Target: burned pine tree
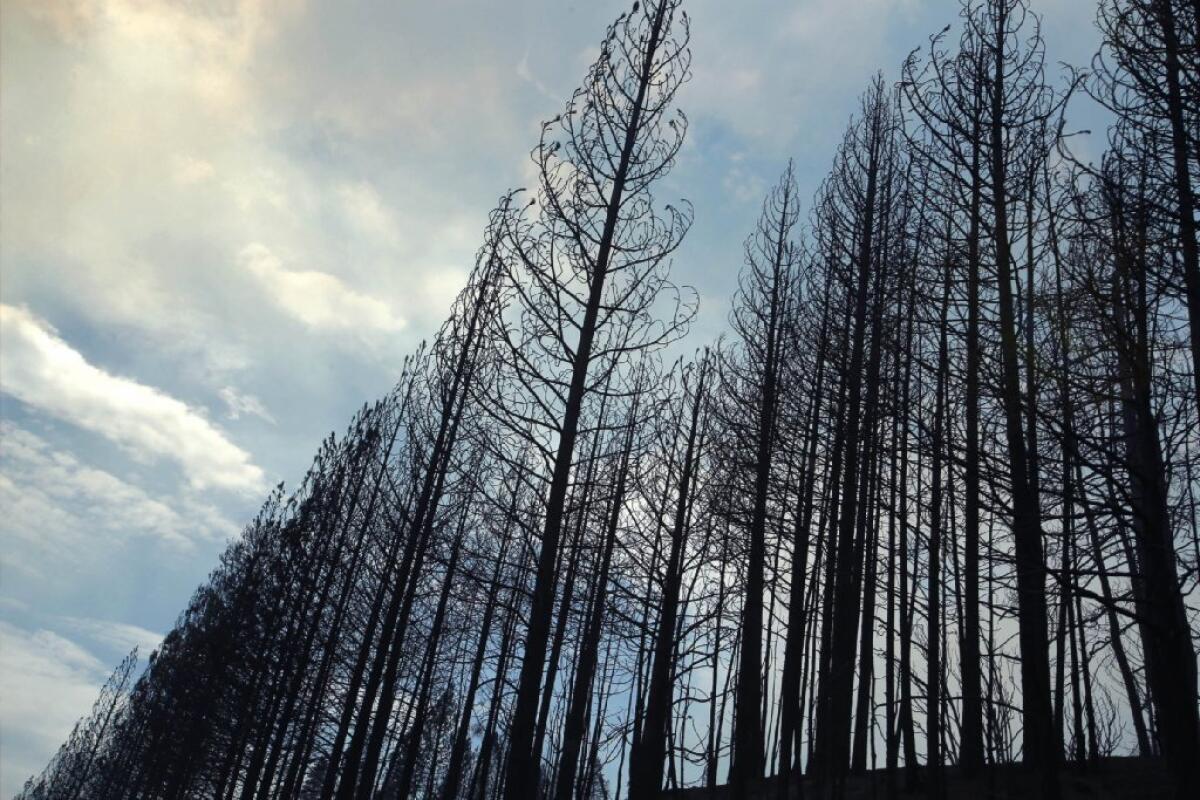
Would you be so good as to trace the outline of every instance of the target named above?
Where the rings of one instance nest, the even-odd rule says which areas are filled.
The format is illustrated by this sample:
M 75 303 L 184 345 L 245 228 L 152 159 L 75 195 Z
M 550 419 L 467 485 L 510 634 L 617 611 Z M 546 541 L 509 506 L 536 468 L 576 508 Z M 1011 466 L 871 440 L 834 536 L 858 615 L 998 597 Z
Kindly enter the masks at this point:
M 681 447 L 673 441 L 671 451 L 675 456 L 663 476 L 662 498 L 669 501 L 653 513 L 666 518 L 651 523 L 665 532 L 668 541 L 658 608 L 656 629 L 652 633 L 648 687 L 634 723 L 640 728 L 630 755 L 629 797 L 633 800 L 651 800 L 661 791 L 663 768 L 668 756 L 667 738 L 670 725 L 677 665 L 677 642 L 685 561 L 698 468 L 705 442 L 707 391 L 711 359 L 706 355 L 683 376 L 680 402 L 666 421 L 665 437 L 684 436 Z
M 417 445 L 414 454 L 418 462 L 412 474 L 420 482 L 402 522 L 404 544 L 392 559 L 396 575 L 363 695 L 358 707 L 357 720 L 340 776 L 337 797 L 341 800 L 354 796 L 365 799 L 371 795 L 397 691 L 398 669 L 422 571 L 434 531 L 434 523 L 453 468 L 463 469 L 462 458 L 456 447 L 484 355 L 483 333 L 496 313 L 502 278 L 497 250 L 512 201 L 506 196 L 493 215 L 486 243 L 480 252 L 474 277 L 463 293 L 462 313 L 454 315 L 433 348 L 434 365 L 428 388 L 430 407 L 437 410 L 436 422 L 425 432 L 427 444 Z M 470 457 L 465 463 L 475 466 Z M 378 695 L 378 707 L 372 713 Z
M 903 175 L 895 110 L 879 77 L 863 98 L 862 115 L 850 127 L 824 190 L 819 212 L 831 227 L 852 233 L 851 237 L 827 239 L 833 251 L 831 260 L 843 274 L 847 311 L 847 357 L 842 366 L 846 392 L 841 471 L 836 507 L 831 507 L 829 558 L 833 562 L 831 607 L 826 608 L 828 638 L 822 642 L 823 659 L 817 705 L 816 768 L 821 776 L 840 779 L 850 767 L 850 732 L 856 640 L 860 621 L 862 565 L 867 549 L 866 535 L 870 453 L 863 452 L 873 433 L 879 403 L 883 344 L 880 337 L 889 267 L 882 234 L 892 219 L 897 198 L 903 196 Z
M 541 753 L 533 751 L 557 586 L 556 566 L 576 460 L 577 438 L 603 387 L 629 363 L 635 351 L 658 348 L 681 335 L 692 312 L 690 307 L 658 308 L 676 297 L 667 275 L 670 254 L 677 248 L 691 221 L 689 206 L 667 206 L 663 217 L 653 208 L 650 187 L 669 170 L 682 142 L 687 122 L 670 108 L 676 91 L 688 74 L 687 19 L 674 0 L 648 3 L 620 17 L 611 28 L 585 82 L 561 116 L 546 125 L 533 158 L 540 177 L 536 196 L 524 215 L 513 219 L 505 236 L 510 312 L 491 332 L 504 363 L 497 374 L 495 412 L 510 433 L 526 436 L 526 420 L 533 420 L 535 439 L 546 455 L 547 482 L 532 597 L 509 733 L 504 797 L 524 800 L 537 790 Z
M 1103 480 L 1105 501 L 1095 498 L 1096 484 L 1078 470 L 1080 501 L 1088 505 L 1086 521 L 1100 593 L 1077 587 L 1097 600 L 1110 620 L 1109 631 L 1141 748 L 1147 748 L 1143 693 L 1129 663 L 1116 615 L 1130 613 L 1110 586 L 1114 580 L 1104 553 L 1105 540 L 1120 540 L 1123 566 L 1111 571 L 1127 574 L 1145 665 L 1145 694 L 1153 705 L 1155 736 L 1183 797 L 1196 785 L 1197 716 L 1195 647 L 1181 587 L 1179 542 L 1190 515 L 1178 506 L 1186 497 L 1188 458 L 1169 467 L 1164 455 L 1173 440 L 1191 435 L 1186 426 L 1177 433 L 1169 423 L 1172 407 L 1192 410 L 1187 374 L 1172 371 L 1165 353 L 1182 350 L 1187 337 L 1165 321 L 1173 314 L 1174 299 L 1162 274 L 1173 268 L 1173 220 L 1160 216 L 1156 190 L 1157 148 L 1137 127 L 1120 122 L 1110 133 L 1110 151 L 1075 198 L 1072 239 L 1065 258 L 1066 292 L 1082 301 L 1074 329 L 1096 355 L 1081 360 L 1072 375 L 1089 420 L 1095 415 L 1107 420 L 1106 428 L 1070 429 L 1074 456 Z M 1112 465 L 1110 470 L 1095 470 L 1095 463 Z M 1090 398 L 1106 398 L 1102 409 Z
M 792 298 L 797 256 L 792 234 L 799 216 L 799 201 L 791 164 L 766 200 L 756 230 L 745 242 L 746 260 L 730 319 L 737 341 L 720 362 L 722 436 L 736 452 L 738 462 L 725 478 L 739 488 L 735 496 L 746 499 L 729 509 L 736 528 L 745 530 L 745 566 L 740 627 L 741 635 L 735 701 L 738 710 L 734 727 L 729 783 L 744 788 L 763 775 L 765 750 L 764 723 L 759 710 L 763 702 L 763 630 L 768 517 L 772 486 L 772 462 L 778 458 L 777 427 L 780 386 L 787 345 L 785 338 L 788 303 Z
M 128 709 L 128 703 L 138 657 L 136 648 L 116 668 L 102 687 L 99 695 L 89 715 L 76 723 L 69 736 L 40 775 L 29 779 L 18 796 L 22 800 L 76 800 L 97 795 L 104 791 L 104 774 L 113 766 L 109 760 L 120 755 L 119 751 L 114 752 L 112 731 L 120 725 Z
M 1139 135 L 1154 152 L 1157 162 L 1152 166 L 1161 189 L 1171 198 L 1161 211 L 1178 240 L 1180 285 L 1176 290 L 1187 311 L 1194 389 L 1200 399 L 1200 250 L 1195 213 L 1200 144 L 1197 126 L 1200 122 L 1200 10 L 1185 0 L 1104 0 L 1099 4 L 1098 23 L 1105 40 L 1092 65 L 1094 79 L 1088 82 L 1089 93 Z

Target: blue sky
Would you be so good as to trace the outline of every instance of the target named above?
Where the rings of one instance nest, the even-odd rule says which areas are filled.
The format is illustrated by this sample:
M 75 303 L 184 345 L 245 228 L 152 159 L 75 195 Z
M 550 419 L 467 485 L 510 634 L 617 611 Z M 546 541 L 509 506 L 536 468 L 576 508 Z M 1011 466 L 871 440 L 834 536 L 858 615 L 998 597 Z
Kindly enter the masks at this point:
M 402 358 L 441 321 L 472 260 L 490 207 L 503 191 L 527 182 L 539 121 L 557 114 L 595 53 L 605 27 L 625 6 L 624 2 L 540 0 L 410 2 L 285 0 L 4 0 L 0 20 L 0 503 L 0 795 L 9 796 L 47 760 L 119 658 L 136 643 L 146 656 L 272 484 L 299 479 L 320 439 L 392 383 Z M 793 156 L 803 197 L 811 196 L 869 77 L 879 68 L 892 79 L 904 54 L 958 16 L 956 0 L 692 0 L 694 76 L 679 98 L 692 123 L 688 143 L 659 196 L 693 201 L 696 225 L 675 261 L 674 278 L 697 287 L 703 303 L 691 337 L 699 345 L 722 331 L 747 234 L 766 190 Z M 1090 0 L 1038 0 L 1051 60 L 1085 65 L 1097 45 Z

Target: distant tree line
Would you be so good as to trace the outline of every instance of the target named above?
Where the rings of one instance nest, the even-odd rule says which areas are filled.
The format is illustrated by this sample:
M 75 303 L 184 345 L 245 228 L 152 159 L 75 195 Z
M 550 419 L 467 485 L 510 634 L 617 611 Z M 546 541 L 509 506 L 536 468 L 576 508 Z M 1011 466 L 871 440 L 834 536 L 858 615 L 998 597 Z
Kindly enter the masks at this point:
M 651 195 L 682 148 L 688 120 L 673 104 L 689 74 L 689 23 L 680 0 L 648 0 L 614 21 L 580 87 L 532 150 L 538 185 L 503 196 L 492 213 L 471 276 L 439 333 L 408 358 L 394 390 L 325 442 L 296 490 L 276 489 L 192 600 L 140 675 L 128 657 L 42 775 L 28 781 L 21 800 L 176 798 L 325 800 L 656 797 L 665 788 L 731 783 L 741 793 L 767 775 L 807 775 L 832 788 L 868 768 L 886 767 L 888 795 L 919 784 L 940 797 L 949 763 L 969 774 L 1019 760 L 1040 776 L 1043 796 L 1059 795 L 1058 767 L 1128 752 L 1162 759 L 1180 798 L 1200 797 L 1195 590 L 1200 579 L 1200 274 L 1196 186 L 1200 176 L 1200 8 L 1194 0 L 1102 0 L 1097 17 L 1104 43 L 1088 69 L 1050 77 L 1038 20 L 1027 0 L 963 0 L 956 34 L 946 28 L 905 59 L 896 84 L 877 77 L 866 89 L 817 195 L 803 210 L 791 164 L 770 192 L 749 239 L 727 336 L 688 359 L 671 360 L 696 310 L 696 293 L 671 281 L 671 260 L 693 220 L 689 203 L 659 204 Z M 1113 115 L 1102 157 L 1079 156 L 1064 111 L 1086 95 Z

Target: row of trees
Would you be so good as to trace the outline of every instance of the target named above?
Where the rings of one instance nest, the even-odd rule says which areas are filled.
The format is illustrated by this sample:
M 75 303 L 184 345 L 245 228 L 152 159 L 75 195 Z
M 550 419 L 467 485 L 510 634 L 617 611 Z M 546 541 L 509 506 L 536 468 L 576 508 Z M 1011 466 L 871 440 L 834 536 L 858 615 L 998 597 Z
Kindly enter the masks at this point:
M 1038 19 L 1025 0 L 964 0 L 957 41 L 945 29 L 903 62 L 899 83 L 873 80 L 805 217 L 790 164 L 767 198 L 750 238 L 727 337 L 689 360 L 667 360 L 695 311 L 695 294 L 670 282 L 671 259 L 692 221 L 689 204 L 658 205 L 650 193 L 681 149 L 687 125 L 673 98 L 689 75 L 688 20 L 679 0 L 652 0 L 617 18 L 582 85 L 533 150 L 537 189 L 505 195 L 492 213 L 472 276 L 438 335 L 409 358 L 395 389 L 323 445 L 308 475 L 290 495 L 280 487 L 225 555 L 138 679 L 124 661 L 93 711 L 22 798 L 489 798 L 656 797 L 664 787 L 730 783 L 742 793 L 767 774 L 807 774 L 827 788 L 882 764 L 890 793 L 922 781 L 938 797 L 946 763 L 972 774 L 990 765 L 1024 760 L 1056 797 L 1059 765 L 1129 751 L 1163 758 L 1181 798 L 1200 794 L 1194 607 L 1186 605 L 1199 580 L 1200 296 L 1194 184 L 1200 171 L 1200 19 L 1194 0 L 1102 0 L 1098 18 L 1105 44 L 1089 70 L 1048 79 Z M 1062 122 L 1069 99 L 1085 93 L 1114 116 L 1099 164 L 1076 157 Z

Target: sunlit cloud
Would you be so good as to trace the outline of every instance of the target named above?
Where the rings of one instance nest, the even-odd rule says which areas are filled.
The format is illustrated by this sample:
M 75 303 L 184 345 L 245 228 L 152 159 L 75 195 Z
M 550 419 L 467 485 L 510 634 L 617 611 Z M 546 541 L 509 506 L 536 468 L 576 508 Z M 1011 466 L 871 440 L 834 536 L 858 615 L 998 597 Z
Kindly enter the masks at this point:
M 328 273 L 312 270 L 295 270 L 287 268 L 278 256 L 261 244 L 251 244 L 241 251 L 240 260 L 245 269 L 259 280 L 264 291 L 279 307 L 298 320 L 313 328 L 338 330 L 357 329 L 387 331 L 397 331 L 404 327 L 405 321 L 394 314 L 387 304 L 369 295 L 350 288 L 337 277 Z
M 38 410 L 109 439 L 139 459 L 147 461 L 176 461 L 194 488 L 218 487 L 243 492 L 258 492 L 264 485 L 264 474 L 245 451 L 233 443 L 199 411 L 151 386 L 108 373 L 88 362 L 47 324 L 24 308 L 0 304 L 0 390 Z
M 65 616 L 58 619 L 62 624 L 93 642 L 117 653 L 128 653 L 136 647 L 141 658 L 146 658 L 162 644 L 163 635 L 132 624 L 114 621 L 80 617 Z

